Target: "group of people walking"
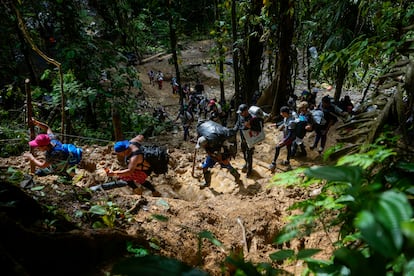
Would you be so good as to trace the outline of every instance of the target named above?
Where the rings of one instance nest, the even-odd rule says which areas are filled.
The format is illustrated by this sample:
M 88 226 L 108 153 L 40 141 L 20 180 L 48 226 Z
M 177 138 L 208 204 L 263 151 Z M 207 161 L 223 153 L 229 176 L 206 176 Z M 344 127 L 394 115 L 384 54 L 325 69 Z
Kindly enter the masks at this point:
M 237 109 L 237 118 L 233 127 L 229 128 L 209 117 L 199 120 L 197 126 L 197 138 L 196 149 L 203 148 L 207 155 L 205 159 L 200 166 L 203 172 L 204 180 L 201 184 L 202 188 L 210 186 L 211 180 L 211 174 L 210 169 L 218 163 L 223 168 L 228 169 L 230 174 L 234 176 L 236 183 L 241 184 L 240 173 L 230 164 L 230 159 L 235 157 L 237 152 L 237 134 L 240 138 L 240 146 L 244 161 L 242 172 L 246 173 L 246 177 L 251 177 L 253 170 L 253 157 L 255 149 L 254 145 L 264 139 L 264 122 L 267 115 L 259 107 L 242 104 Z M 274 154 L 269 168 L 273 173 L 276 168 L 281 149 L 286 148 L 286 159 L 282 161 L 282 165 L 290 165 L 290 159 L 295 156 L 307 156 L 304 138 L 307 133 L 315 131 L 314 143 L 308 148 L 322 153 L 326 145 L 328 130 L 338 121 L 337 116 L 348 114 L 334 104 L 329 96 L 324 96 L 319 105 L 310 104 L 306 101 L 299 102 L 296 110 L 286 105 L 280 108 L 281 121 L 270 125 L 283 132 L 282 139 L 276 144 Z M 152 172 L 151 164 L 147 162 L 141 144 L 145 140 L 141 134 L 130 140 L 119 141 L 114 144 L 114 152 L 125 160 L 126 168 L 113 171 L 105 171 L 109 177 L 117 177 L 115 181 L 91 187 L 91 190 L 104 190 L 119 187 L 130 186 L 136 194 L 142 194 L 142 187 L 149 189 L 155 197 L 161 195 L 147 179 Z M 77 154 L 77 162 L 71 163 L 71 167 L 80 162 L 82 151 L 73 146 L 66 146 L 59 141 L 49 126 L 32 118 L 31 124 L 40 128 L 44 133 L 40 134 L 33 140 L 29 142 L 30 146 L 44 152 L 44 159 L 37 159 L 32 153 L 24 153 L 24 157 L 37 167 L 36 174 L 40 176 L 52 173 L 57 174 L 61 173 L 68 175 L 68 162 Z M 188 105 L 184 105 L 180 110 L 176 120 L 181 119 L 183 123 L 184 135 L 184 141 L 190 137 L 189 128 L 194 119 L 192 112 Z M 210 100 L 207 106 L 211 112 L 220 112 L 220 107 L 214 100 Z M 73 148 L 76 152 L 71 152 Z

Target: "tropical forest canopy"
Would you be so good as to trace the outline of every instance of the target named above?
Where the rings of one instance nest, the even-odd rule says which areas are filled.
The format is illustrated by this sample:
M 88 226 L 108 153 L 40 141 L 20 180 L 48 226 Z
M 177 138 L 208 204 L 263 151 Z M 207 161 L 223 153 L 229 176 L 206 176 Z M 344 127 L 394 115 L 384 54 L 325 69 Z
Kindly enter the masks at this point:
M 307 67 L 307 82 L 323 80 L 336 84 L 335 100 L 339 100 L 343 86 L 362 88 L 386 70 L 388 65 L 408 55 L 413 33 L 414 4 L 409 1 L 295 1 L 291 0 L 271 1 L 107 1 L 2 1 L 0 61 L 2 117 L 18 121 L 26 99 L 25 80 L 30 80 L 36 116 L 47 117 L 50 123 L 64 121 L 54 129 L 64 126 L 63 133 L 111 137 L 111 127 L 101 124 L 111 118 L 113 107 L 122 103 L 124 108 L 118 111 L 126 127 L 140 120 L 126 101 L 131 88 L 141 88 L 134 64 L 147 56 L 164 51 L 173 54 L 172 62 L 176 64 L 176 76 L 180 78 L 179 47 L 189 40 L 214 39 L 216 45 L 211 54 L 222 80 L 227 77 L 223 72 L 223 63 L 228 55 L 232 56 L 234 71 L 234 92 L 238 103 L 249 102 L 256 91 L 264 92 L 258 104 L 271 105 L 274 115 L 293 92 L 299 68 Z M 109 87 L 101 83 L 108 78 L 111 82 Z M 307 51 L 312 47 L 317 50 L 311 56 Z M 222 86 L 221 100 L 226 100 Z M 299 56 L 306 57 L 300 61 Z

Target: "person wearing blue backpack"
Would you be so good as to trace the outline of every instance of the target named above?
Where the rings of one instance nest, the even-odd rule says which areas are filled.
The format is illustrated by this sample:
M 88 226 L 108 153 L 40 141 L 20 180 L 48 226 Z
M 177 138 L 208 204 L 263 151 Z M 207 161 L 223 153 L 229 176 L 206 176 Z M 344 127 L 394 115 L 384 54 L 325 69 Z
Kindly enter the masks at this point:
M 44 158 L 36 158 L 32 153 L 28 152 L 23 154 L 24 157 L 38 168 L 35 172 L 36 175 L 41 176 L 52 174 L 56 174 L 66 176 L 70 176 L 76 166 L 82 160 L 82 149 L 72 144 L 63 144 L 58 140 L 56 136 L 48 125 L 32 118 L 30 123 L 37 126 L 45 132 L 45 133 L 37 135 L 35 139 L 29 142 L 30 147 L 35 148 L 39 151 L 44 152 L 45 154 Z

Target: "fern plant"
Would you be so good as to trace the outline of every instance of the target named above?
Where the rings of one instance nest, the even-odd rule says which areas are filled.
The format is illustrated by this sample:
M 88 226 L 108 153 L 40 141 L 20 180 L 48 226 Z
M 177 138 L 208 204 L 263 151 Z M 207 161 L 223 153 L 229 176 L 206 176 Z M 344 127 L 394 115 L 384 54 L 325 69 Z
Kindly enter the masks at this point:
M 313 273 L 331 275 L 384 275 L 388 273 L 408 275 L 414 271 L 413 251 L 414 247 L 414 224 L 412 220 L 413 211 L 409 200 L 412 196 L 413 190 L 409 184 L 414 172 L 414 164 L 403 160 L 397 153 L 387 147 L 388 141 L 380 140 L 365 149 L 363 153 L 341 157 L 335 166 L 313 167 L 276 175 L 273 184 L 288 186 L 298 185 L 308 190 L 312 196 L 305 200 L 291 205 L 290 210 L 299 210 L 300 212 L 288 218 L 288 222 L 280 234 L 276 238 L 275 242 L 282 245 L 294 239 L 300 239 L 322 229 L 328 232 L 335 227 L 339 229 L 339 236 L 332 243 L 335 249 L 330 260 L 318 260 L 310 257 L 318 250 L 311 251 L 304 260 L 308 267 L 304 274 Z M 294 253 L 291 249 L 277 251 L 273 256 L 277 256 L 276 260 L 299 259 L 301 252 Z

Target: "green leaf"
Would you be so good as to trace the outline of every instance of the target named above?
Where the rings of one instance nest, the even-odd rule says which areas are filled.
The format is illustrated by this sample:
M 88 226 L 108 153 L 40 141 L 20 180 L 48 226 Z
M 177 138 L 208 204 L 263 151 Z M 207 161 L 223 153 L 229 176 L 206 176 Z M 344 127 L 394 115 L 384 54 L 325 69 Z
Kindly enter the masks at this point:
M 401 227 L 403 234 L 412 242 L 414 242 L 414 221 L 404 221 L 406 222 L 402 222 Z
M 36 187 L 32 187 L 31 190 L 34 191 L 39 191 L 44 189 L 46 187 L 44 186 L 34 186 Z
M 334 181 L 345 182 L 350 183 L 354 185 L 359 185 L 362 181 L 362 170 L 360 167 L 342 166 L 325 166 L 323 167 L 317 166 L 309 168 L 305 171 L 306 175 L 311 177 L 325 179 L 329 181 Z
M 366 241 L 372 248 L 383 256 L 391 258 L 396 256 L 398 252 L 395 247 L 392 239 L 389 235 L 379 223 L 375 220 L 375 216 L 371 213 L 367 211 L 361 211 L 357 216 L 355 220 L 355 226 L 360 229 L 362 239 Z
M 295 253 L 294 250 L 286 249 L 288 250 L 281 250 L 277 252 L 271 253 L 269 256 L 272 261 L 282 261 L 292 257 Z
M 283 232 L 276 237 L 275 242 L 278 244 L 282 244 L 291 240 L 295 238 L 299 233 L 299 231 L 297 230 L 290 230 L 292 231 L 284 232 Z
M 165 209 L 169 209 L 170 207 L 168 203 L 163 199 L 159 199 L 156 203 L 156 205 L 164 207 Z
M 169 218 L 165 216 L 157 214 L 153 214 L 151 217 L 155 219 L 160 221 L 165 222 L 169 220 Z
M 413 173 L 414 171 L 414 163 L 400 162 L 399 161 L 396 165 L 396 167 L 408 172 Z
M 368 261 L 363 255 L 360 251 L 352 250 L 345 247 L 340 248 L 334 252 L 335 262 L 339 262 L 344 265 L 350 269 L 353 275 L 371 275 L 370 271 L 372 269 L 369 264 Z
M 223 246 L 221 242 L 214 236 L 214 234 L 209 231 L 205 231 L 207 230 L 198 233 L 199 238 L 205 238 L 215 245 L 221 247 Z
M 92 206 L 89 210 L 89 212 L 90 212 L 94 214 L 100 215 L 104 215 L 108 212 L 106 210 L 103 206 L 97 205 Z
M 381 194 L 378 202 L 374 208 L 374 213 L 377 221 L 379 221 L 390 234 L 393 239 L 395 248 L 400 251 L 403 243 L 403 239 L 401 229 L 401 223 L 410 219 L 412 215 L 412 210 L 405 195 L 392 191 L 388 191 Z
M 182 275 L 205 276 L 209 275 L 205 272 L 195 268 L 193 268 L 177 260 L 171 259 L 161 256 L 147 255 L 149 256 L 129 258 L 121 261 L 115 264 L 112 269 L 111 275 L 149 275 L 153 276 L 176 275 Z
M 306 249 L 300 250 L 297 254 L 297 259 L 305 259 L 309 258 L 314 255 L 323 250 L 319 249 L 316 249 L 308 248 L 310 249 Z

